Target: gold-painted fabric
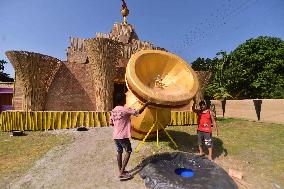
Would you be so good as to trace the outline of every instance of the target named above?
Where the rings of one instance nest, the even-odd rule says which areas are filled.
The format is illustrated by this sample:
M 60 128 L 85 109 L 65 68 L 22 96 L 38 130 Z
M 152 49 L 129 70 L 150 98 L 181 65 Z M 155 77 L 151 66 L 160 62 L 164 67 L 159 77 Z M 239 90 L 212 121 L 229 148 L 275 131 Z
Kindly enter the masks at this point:
M 25 130 L 30 130 L 35 131 L 40 130 L 59 129 L 74 128 L 82 126 L 91 127 L 104 127 L 109 125 L 110 112 L 48 112 L 29 112 L 9 111 L 5 111 L 0 114 L 0 131 Z M 197 124 L 197 115 L 192 112 L 171 112 L 171 120 L 169 125 L 173 126 Z
M 74 128 L 82 126 L 91 127 L 99 127 L 108 126 L 110 114 L 110 112 L 44 112 L 40 111 L 34 112 L 25 112 L 7 111 L 1 113 L 0 118 L 1 116 L 0 123 L 0 131 L 25 130 L 30 130 L 35 131 L 39 130 L 60 129 Z
M 192 112 L 180 112 L 172 111 L 171 114 L 171 120 L 169 125 L 174 126 L 179 126 L 188 125 L 197 124 L 197 120 L 198 118 L 196 113 Z

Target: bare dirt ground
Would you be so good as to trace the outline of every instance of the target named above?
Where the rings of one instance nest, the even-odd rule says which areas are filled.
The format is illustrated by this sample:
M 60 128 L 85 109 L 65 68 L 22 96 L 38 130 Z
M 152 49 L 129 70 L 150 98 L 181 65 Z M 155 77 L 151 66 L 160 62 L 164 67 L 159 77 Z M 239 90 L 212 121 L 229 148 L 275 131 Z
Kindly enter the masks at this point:
M 124 181 L 123 182 L 118 179 L 118 170 L 116 160 L 116 154 L 115 147 L 112 140 L 112 129 L 107 127 L 103 128 L 93 128 L 88 131 L 56 131 L 53 133 L 60 132 L 67 132 L 74 137 L 74 142 L 67 145 L 60 146 L 48 152 L 46 156 L 37 162 L 35 166 L 30 169 L 25 175 L 10 183 L 6 188 L 17 189 L 15 188 L 38 189 L 50 188 L 59 189 L 76 189 L 80 188 L 89 189 L 107 189 L 111 188 L 122 189 L 143 189 L 145 188 L 142 178 L 141 180 L 137 173 L 132 180 Z M 137 141 L 133 141 L 133 149 L 136 145 Z M 127 166 L 131 169 L 135 167 Z M 129 164 L 131 164 L 132 158 Z
M 68 189 L 76 189 L 80 188 L 89 189 L 145 189 L 144 181 L 140 177 L 137 171 L 132 172 L 134 176 L 133 180 L 123 181 L 118 180 L 118 171 L 116 159 L 116 150 L 112 138 L 112 128 L 108 127 L 103 127 L 101 128 L 92 128 L 87 131 L 63 130 L 51 131 L 51 133 L 59 135 L 68 134 L 72 136 L 74 140 L 69 144 L 58 146 L 50 151 L 41 159 L 24 175 L 14 180 L 12 180 L 10 184 L 6 185 L 6 189 Z M 136 170 L 141 158 L 142 157 L 146 156 L 143 149 L 137 154 L 133 154 L 127 167 L 127 170 Z M 215 162 L 224 168 L 229 167 L 226 164 L 227 160 L 220 158 L 215 159 Z M 240 189 L 252 188 L 241 180 L 235 180 Z M 133 150 L 137 145 L 139 141 L 131 140 Z M 230 164 L 240 165 L 237 162 L 228 162 Z M 145 149 L 147 145 L 143 148 Z

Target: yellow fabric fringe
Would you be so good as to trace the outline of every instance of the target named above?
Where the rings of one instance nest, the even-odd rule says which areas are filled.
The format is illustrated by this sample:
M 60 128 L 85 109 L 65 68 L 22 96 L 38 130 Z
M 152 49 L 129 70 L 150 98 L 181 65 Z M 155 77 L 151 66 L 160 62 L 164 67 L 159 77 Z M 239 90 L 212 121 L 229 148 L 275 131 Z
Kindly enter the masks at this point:
M 197 114 L 193 112 L 180 112 L 172 111 L 171 114 L 171 120 L 169 125 L 174 126 L 179 126 L 188 125 L 197 124 Z
M 56 112 L 48 112 L 50 111 L 42 112 L 39 111 L 35 112 L 29 112 L 9 111 L 5 111 L 0 114 L 0 131 L 25 130 L 31 130 L 33 131 L 40 130 L 61 129 L 74 128 L 82 126 L 91 127 L 100 127 L 109 126 L 110 112 Z M 195 113 L 191 112 L 171 112 L 171 118 L 170 125 L 176 126 L 177 125 L 186 125 L 197 124 L 197 117 Z

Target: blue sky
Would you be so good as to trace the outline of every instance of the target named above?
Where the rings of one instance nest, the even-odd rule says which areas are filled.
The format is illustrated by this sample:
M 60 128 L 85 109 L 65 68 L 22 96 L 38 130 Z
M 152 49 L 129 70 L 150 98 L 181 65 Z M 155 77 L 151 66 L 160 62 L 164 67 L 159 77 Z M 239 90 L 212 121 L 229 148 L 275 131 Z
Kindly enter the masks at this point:
M 213 58 L 218 51 L 223 50 L 230 52 L 246 40 L 250 38 L 255 38 L 261 35 L 279 37 L 284 41 L 284 0 L 180 0 L 125 0 L 131 13 L 128 17 L 128 22 L 134 26 L 138 35 L 141 40 L 149 41 L 174 53 L 180 56 L 190 63 L 198 57 Z M 69 36 L 73 37 L 90 38 L 95 37 L 95 32 L 110 32 L 114 22 L 121 22 L 122 18 L 120 14 L 121 0 L 0 0 L 0 59 L 8 60 L 5 55 L 5 51 L 10 50 L 23 50 L 37 52 L 55 57 L 65 61 L 66 57 L 65 50 L 69 44 Z M 5 66 L 5 72 L 14 77 L 14 72 L 13 68 L 10 64 Z

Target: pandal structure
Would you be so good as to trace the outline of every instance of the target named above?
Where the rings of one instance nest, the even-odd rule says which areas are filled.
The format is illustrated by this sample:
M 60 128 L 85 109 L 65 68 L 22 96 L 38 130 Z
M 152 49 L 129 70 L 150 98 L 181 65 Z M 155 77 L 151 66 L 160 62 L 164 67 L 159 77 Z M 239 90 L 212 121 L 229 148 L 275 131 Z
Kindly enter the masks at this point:
M 69 128 L 79 127 L 83 124 L 86 126 L 108 126 L 109 112 L 116 103 L 113 97 L 116 93 L 123 92 L 127 92 L 125 77 L 126 67 L 131 56 L 141 50 L 150 49 L 166 51 L 165 49 L 156 46 L 149 42 L 139 40 L 134 27 L 126 22 L 126 17 L 130 11 L 122 11 L 124 18 L 124 23 L 114 23 L 111 33 L 106 34 L 102 33 L 97 33 L 95 38 L 83 39 L 74 37 L 70 38 L 70 45 L 67 49 L 67 61 L 62 61 L 53 57 L 38 53 L 23 51 L 7 51 L 6 54 L 15 69 L 15 84 L 13 100 L 14 112 L 2 112 L 1 117 L 0 130 L 8 131 L 11 130 L 35 130 Z M 174 108 L 170 116 L 168 111 L 167 121 L 171 118 L 171 125 L 196 123 L 196 116 L 190 112 L 190 102 L 187 106 Z M 158 75 L 154 79 L 156 82 L 157 91 L 163 84 L 163 74 L 160 79 Z M 199 89 L 198 94 L 202 97 L 203 91 Z M 47 120 L 51 119 L 52 123 Z

